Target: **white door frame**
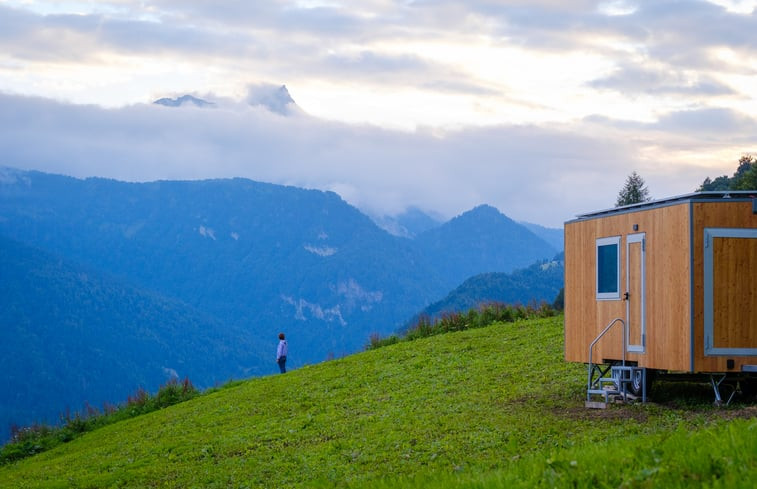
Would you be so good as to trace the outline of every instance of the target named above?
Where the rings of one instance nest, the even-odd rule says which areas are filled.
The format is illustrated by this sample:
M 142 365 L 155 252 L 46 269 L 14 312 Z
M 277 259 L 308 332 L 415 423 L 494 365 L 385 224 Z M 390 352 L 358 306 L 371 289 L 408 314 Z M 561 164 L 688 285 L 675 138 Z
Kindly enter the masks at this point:
M 627 352 L 644 353 L 646 348 L 646 323 L 645 319 L 646 299 L 645 247 L 645 237 L 646 233 L 629 234 L 626 239 L 626 293 L 630 293 L 630 278 L 632 273 L 640 273 L 640 298 L 630 297 L 626 302 L 626 320 L 628 324 L 626 335 Z M 630 306 L 631 300 L 636 300 L 640 300 L 640 318 L 632 318 L 637 321 L 640 332 L 641 344 L 631 344 L 630 331 L 631 327 L 630 322 Z M 630 245 L 633 243 L 641 243 L 640 270 L 630 270 Z

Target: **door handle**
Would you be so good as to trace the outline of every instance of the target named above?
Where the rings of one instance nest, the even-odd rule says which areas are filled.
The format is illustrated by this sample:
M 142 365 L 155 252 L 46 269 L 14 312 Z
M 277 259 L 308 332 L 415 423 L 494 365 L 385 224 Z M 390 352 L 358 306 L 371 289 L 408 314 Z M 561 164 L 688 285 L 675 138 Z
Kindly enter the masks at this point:
M 625 292 L 623 299 L 623 300 L 628 301 L 629 299 L 629 292 Z

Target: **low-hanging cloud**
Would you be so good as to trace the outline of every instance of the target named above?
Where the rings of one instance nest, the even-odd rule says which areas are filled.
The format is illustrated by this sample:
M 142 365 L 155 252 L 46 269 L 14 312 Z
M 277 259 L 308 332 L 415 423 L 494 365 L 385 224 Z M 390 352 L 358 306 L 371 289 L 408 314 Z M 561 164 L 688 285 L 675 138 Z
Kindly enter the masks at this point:
M 708 76 L 694 76 L 674 71 L 651 68 L 638 65 L 618 66 L 616 71 L 609 76 L 590 82 L 591 86 L 601 89 L 615 90 L 624 94 L 633 96 L 641 94 L 658 95 L 682 95 L 689 96 L 693 95 L 706 96 L 729 95 L 735 94 L 734 90 L 722 83 Z
M 98 176 L 130 181 L 243 177 L 261 181 L 336 191 L 347 201 L 374 215 L 397 214 L 411 206 L 451 217 L 482 203 L 492 204 L 513 218 L 557 227 L 578 213 L 611 206 L 626 176 L 634 169 L 652 176 L 646 180 L 656 197 L 692 191 L 709 174 L 692 172 L 683 162 L 675 167 L 668 161 L 662 173 L 659 162 L 645 159 L 645 131 L 658 131 L 656 127 L 617 128 L 607 121 L 591 120 L 569 127 L 501 126 L 467 129 L 439 134 L 431 129 L 407 132 L 324 121 L 301 113 L 287 117 L 270 112 L 263 107 L 237 103 L 204 108 L 189 106 L 174 108 L 143 104 L 114 109 L 62 103 L 42 98 L 0 95 L 0 165 L 83 177 Z M 728 118 L 734 133 L 755 128 L 752 118 Z M 686 130 L 703 123 L 693 115 L 666 120 Z M 666 143 L 656 136 L 654 146 Z

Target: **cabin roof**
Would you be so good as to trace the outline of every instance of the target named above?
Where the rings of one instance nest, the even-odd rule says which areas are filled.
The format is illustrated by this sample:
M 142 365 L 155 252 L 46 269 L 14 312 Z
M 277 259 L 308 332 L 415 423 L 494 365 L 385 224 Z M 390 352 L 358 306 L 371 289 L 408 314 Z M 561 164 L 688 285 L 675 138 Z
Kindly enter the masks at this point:
M 676 204 L 695 201 L 700 202 L 715 202 L 727 199 L 733 201 L 747 201 L 757 199 L 757 190 L 749 190 L 745 191 L 717 191 L 697 192 L 634 204 L 606 209 L 577 215 L 571 222 L 624 213 L 634 212 L 659 207 L 663 207 Z

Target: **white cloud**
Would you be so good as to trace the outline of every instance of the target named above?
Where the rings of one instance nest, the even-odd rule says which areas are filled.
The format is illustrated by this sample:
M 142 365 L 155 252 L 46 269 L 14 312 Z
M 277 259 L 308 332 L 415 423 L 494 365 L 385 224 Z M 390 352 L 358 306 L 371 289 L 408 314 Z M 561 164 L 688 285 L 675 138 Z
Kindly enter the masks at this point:
M 679 1 L 583 0 L 401 2 L 369 0 L 358 5 L 335 1 L 226 2 L 222 4 L 195 0 L 34 2 L 11 0 L 0 5 L 0 164 L 84 176 L 94 175 L 131 180 L 239 177 L 336 191 L 348 201 L 374 214 L 397 214 L 411 205 L 450 217 L 483 202 L 494 205 L 511 217 L 554 226 L 578 213 L 610 206 L 627 174 L 640 171 L 655 196 L 685 193 L 697 187 L 705 177 L 732 172 L 740 153 L 755 150 L 757 46 L 752 0 Z M 295 118 L 278 117 L 247 102 L 260 101 L 258 89 L 268 83 L 285 84 L 304 113 Z M 165 109 L 137 103 L 191 92 L 220 103 L 214 111 Z
M 631 106 L 596 90 L 612 86 L 634 95 L 632 78 L 643 80 L 642 90 L 658 94 L 653 98 L 632 101 L 650 110 L 668 110 L 667 97 L 679 90 L 688 100 L 731 93 L 736 100 L 743 91 L 731 78 L 734 70 L 751 72 L 757 65 L 750 54 L 757 45 L 748 9 L 755 3 L 731 0 L 682 2 L 673 0 L 642 2 L 613 0 L 558 2 L 361 2 L 360 7 L 332 2 L 309 4 L 293 1 L 270 3 L 232 1 L 220 6 L 208 2 L 167 0 L 141 4 L 114 2 L 8 2 L 0 8 L 0 90 L 113 106 L 140 101 L 170 93 L 204 91 L 241 98 L 251 82 L 262 80 L 288 84 L 301 108 L 322 118 L 404 127 L 568 121 L 595 112 L 627 118 L 634 115 Z M 727 63 L 715 54 L 729 48 L 742 63 Z
M 743 14 L 752 14 L 757 7 L 757 1 L 753 0 L 709 0 L 710 2 L 718 5 L 723 7 L 730 12 L 733 12 Z
M 0 95 L 0 143 L 3 165 L 83 177 L 98 176 L 134 181 L 243 177 L 266 182 L 337 191 L 345 200 L 373 215 L 397 214 L 412 206 L 451 217 L 484 202 L 493 205 L 512 218 L 556 227 L 579 213 L 611 206 L 626 176 L 635 169 L 646 179 L 653 196 L 661 197 L 693 191 L 705 177 L 731 172 L 742 152 L 755 150 L 756 119 L 729 111 L 708 109 L 671 114 L 649 124 L 594 118 L 570 125 L 500 125 L 439 133 L 434 130 L 407 132 L 329 122 L 310 117 L 285 117 L 242 104 L 205 109 L 191 107 L 173 108 L 151 105 L 139 105 L 113 109 L 65 104 L 45 99 Z M 706 160 L 716 153 L 722 166 L 708 170 Z M 197 231 L 212 240 L 216 232 L 203 224 Z
M 600 13 L 611 16 L 620 16 L 633 14 L 637 10 L 637 6 L 630 2 L 623 0 L 610 0 L 608 1 L 600 2 L 597 8 Z

